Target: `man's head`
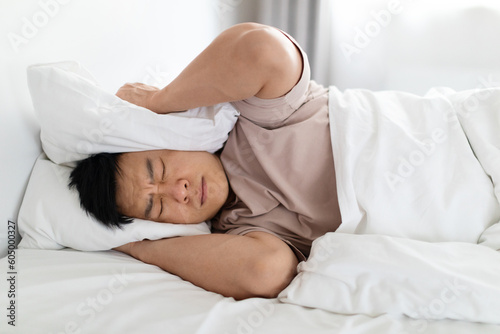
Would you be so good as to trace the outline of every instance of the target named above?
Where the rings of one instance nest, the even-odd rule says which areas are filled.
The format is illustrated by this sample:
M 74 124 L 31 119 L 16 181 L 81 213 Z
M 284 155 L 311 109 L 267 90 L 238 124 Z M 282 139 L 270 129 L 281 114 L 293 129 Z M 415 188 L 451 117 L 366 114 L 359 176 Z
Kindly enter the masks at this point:
M 161 222 L 186 224 L 199 223 L 213 217 L 223 205 L 228 197 L 229 187 L 223 167 L 217 156 L 206 152 L 197 152 L 162 150 L 116 154 L 98 154 L 80 162 L 72 173 L 70 186 L 75 186 L 79 192 L 82 207 L 107 226 L 117 226 L 131 221 L 131 218 L 139 218 Z

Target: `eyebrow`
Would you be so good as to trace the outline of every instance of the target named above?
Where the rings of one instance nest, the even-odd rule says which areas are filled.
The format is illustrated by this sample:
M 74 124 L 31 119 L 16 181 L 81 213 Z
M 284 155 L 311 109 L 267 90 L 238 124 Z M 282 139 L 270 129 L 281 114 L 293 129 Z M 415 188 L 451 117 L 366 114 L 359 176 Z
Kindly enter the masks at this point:
M 154 183 L 154 172 L 152 162 L 150 158 L 147 158 L 146 160 L 146 164 L 148 173 L 151 183 Z
M 151 183 L 154 183 L 154 172 L 152 163 L 150 158 L 147 158 L 146 161 L 146 166 Z M 148 204 L 145 210 L 145 216 L 146 218 L 150 218 L 151 211 L 153 206 L 153 195 L 151 194 L 149 199 Z

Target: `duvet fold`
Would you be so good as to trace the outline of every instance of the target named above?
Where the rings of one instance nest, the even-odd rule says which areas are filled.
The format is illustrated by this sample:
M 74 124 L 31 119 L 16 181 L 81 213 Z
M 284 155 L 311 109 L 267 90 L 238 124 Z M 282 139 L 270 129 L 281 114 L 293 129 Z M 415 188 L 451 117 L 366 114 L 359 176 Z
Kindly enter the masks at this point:
M 432 243 L 390 236 L 345 234 L 333 232 L 315 240 L 309 260 L 298 265 L 299 274 L 294 280 L 279 296 L 280 301 L 342 314 L 363 314 L 374 317 L 385 314 L 396 315 L 404 315 L 414 319 L 415 330 L 424 331 L 428 324 L 425 320 L 435 320 L 448 319 L 495 324 L 500 324 L 500 253 L 484 246 L 469 243 L 453 242 Z

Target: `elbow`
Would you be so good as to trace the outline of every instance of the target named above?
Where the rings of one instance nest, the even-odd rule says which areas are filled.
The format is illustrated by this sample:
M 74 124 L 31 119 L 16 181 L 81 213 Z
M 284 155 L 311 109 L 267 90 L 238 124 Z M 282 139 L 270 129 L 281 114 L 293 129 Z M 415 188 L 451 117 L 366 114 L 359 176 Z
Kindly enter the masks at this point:
M 249 269 L 251 270 L 247 277 L 246 288 L 249 297 L 276 298 L 281 291 L 289 284 L 296 274 L 297 260 L 294 254 L 288 250 L 287 252 L 276 251 L 255 261 Z

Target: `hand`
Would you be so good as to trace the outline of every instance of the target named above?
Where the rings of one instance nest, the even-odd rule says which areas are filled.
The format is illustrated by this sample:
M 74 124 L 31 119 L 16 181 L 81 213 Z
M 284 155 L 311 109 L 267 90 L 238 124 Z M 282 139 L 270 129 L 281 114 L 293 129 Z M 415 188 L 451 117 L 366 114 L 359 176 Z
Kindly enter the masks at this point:
M 116 95 L 120 98 L 129 102 L 135 104 L 139 106 L 144 107 L 153 111 L 151 100 L 156 93 L 160 91 L 160 89 L 156 87 L 140 83 L 127 83 L 120 88 L 117 92 Z

